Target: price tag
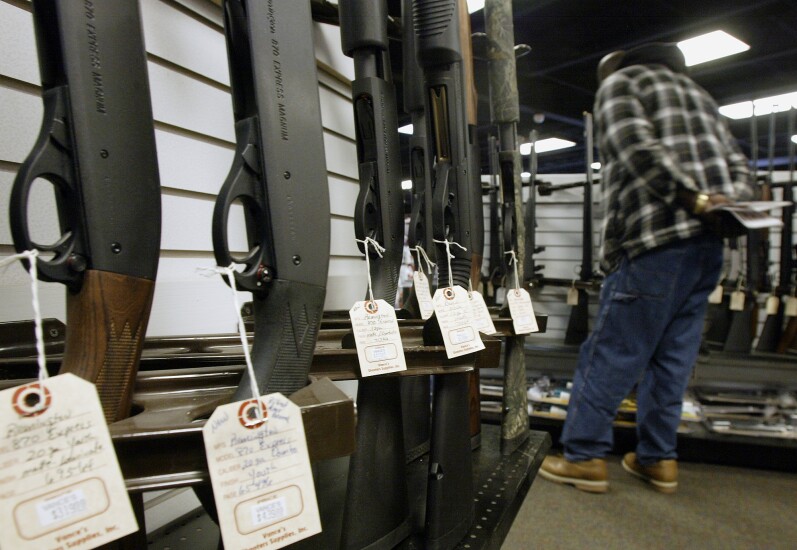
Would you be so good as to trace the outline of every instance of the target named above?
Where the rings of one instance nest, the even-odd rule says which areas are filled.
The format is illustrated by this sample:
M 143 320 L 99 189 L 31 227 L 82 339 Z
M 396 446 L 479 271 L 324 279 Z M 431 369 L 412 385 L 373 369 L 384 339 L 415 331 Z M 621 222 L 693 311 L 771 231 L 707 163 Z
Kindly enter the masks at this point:
M 4 523 L 0 533 L 0 547 L 17 549 L 66 548 L 91 549 L 113 541 L 138 529 L 95 386 L 71 373 L 46 379 L 43 390 L 38 382 L 0 392 L 0 515 Z
M 428 279 L 424 273 L 419 270 L 413 274 L 413 281 L 415 293 L 419 306 L 422 319 L 426 320 L 430 318 L 434 312 L 434 307 L 430 291 L 430 287 Z
M 735 291 L 731 293 L 731 298 L 729 308 L 732 311 L 743 311 L 745 303 L 745 293 L 742 291 Z
M 435 314 L 438 320 L 443 338 L 448 359 L 453 358 L 481 350 L 485 347 L 473 323 L 473 313 L 471 303 L 466 290 L 460 286 L 440 288 L 435 293 L 433 300 L 435 308 Z
M 766 315 L 776 315 L 778 311 L 780 302 L 778 296 L 770 295 L 767 299 L 765 305 Z
M 529 293 L 524 289 L 510 289 L 507 293 L 507 297 L 511 318 L 512 316 L 514 330 L 516 334 L 525 334 L 539 331 Z
M 473 317 L 472 322 L 477 331 L 488 335 L 495 334 L 496 330 L 490 314 L 483 297 L 478 291 L 473 291 L 468 293 L 468 297 L 471 303 L 472 313 Z
M 224 546 L 228 548 L 250 548 L 279 549 L 321 532 L 321 526 L 312 474 L 300 408 L 280 393 L 274 393 L 261 398 L 262 407 L 254 399 L 232 403 L 218 407 L 202 429 L 208 465 Z
M 349 312 L 362 376 L 364 377 L 406 370 L 406 364 L 402 343 L 395 311 L 386 301 L 380 299 L 373 301 L 357 301 Z
M 578 305 L 579 295 L 578 289 L 572 287 L 568 289 L 567 296 L 567 305 L 574 306 Z
M 717 285 L 713 291 L 712 291 L 708 297 L 708 302 L 711 304 L 721 304 L 723 297 L 723 289 L 722 285 Z
M 791 296 L 786 298 L 784 309 L 784 315 L 790 317 L 797 317 L 797 297 Z

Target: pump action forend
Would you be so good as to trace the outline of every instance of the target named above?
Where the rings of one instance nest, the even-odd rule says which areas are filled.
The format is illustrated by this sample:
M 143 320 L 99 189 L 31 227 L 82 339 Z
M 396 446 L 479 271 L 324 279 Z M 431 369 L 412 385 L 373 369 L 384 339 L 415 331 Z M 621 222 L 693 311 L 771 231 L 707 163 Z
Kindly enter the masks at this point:
M 339 0 L 342 51 L 354 59 L 355 79 L 351 82 L 359 168 L 360 190 L 355 208 L 354 225 L 356 239 L 372 238 L 385 249 L 380 258 L 372 246 L 359 243 L 361 252 L 369 254 L 370 274 L 375 298 L 385 300 L 392 308 L 396 298 L 404 240 L 403 205 L 395 94 L 388 55 L 387 10 L 386 0 Z M 410 514 L 405 462 L 405 450 L 401 395 L 399 377 L 376 377 L 360 380 L 357 397 L 358 423 L 356 436 L 357 450 L 350 459 L 341 543 L 343 549 L 385 549 L 394 547 L 410 535 Z
M 235 274 L 237 289 L 252 291 L 255 324 L 252 358 L 260 393 L 277 391 L 289 395 L 306 385 L 323 310 L 329 253 L 329 199 L 309 2 L 263 2 L 256 0 L 225 0 L 223 7 L 237 145 L 232 167 L 220 191 L 214 211 L 212 232 L 216 261 L 223 267 L 235 262 L 246 264 L 243 271 Z M 235 257 L 229 248 L 227 225 L 230 208 L 236 200 L 244 207 L 249 251 L 244 257 Z M 233 400 L 252 398 L 250 378 L 244 375 Z
M 160 189 L 148 79 L 138 3 L 134 0 L 95 4 L 89 9 L 82 0 L 34 0 L 32 7 L 42 85 L 44 112 L 42 127 L 35 146 L 22 165 L 12 187 L 10 206 L 11 231 L 17 251 L 36 249 L 54 256 L 36 259 L 40 279 L 67 285 L 67 333 L 61 373 L 71 372 L 96 384 L 107 422 L 123 419 L 129 414 L 134 382 L 150 311 L 159 256 L 160 234 Z M 29 195 L 35 179 L 46 179 L 54 188 L 61 236 L 53 245 L 42 245 L 32 240 L 27 219 Z

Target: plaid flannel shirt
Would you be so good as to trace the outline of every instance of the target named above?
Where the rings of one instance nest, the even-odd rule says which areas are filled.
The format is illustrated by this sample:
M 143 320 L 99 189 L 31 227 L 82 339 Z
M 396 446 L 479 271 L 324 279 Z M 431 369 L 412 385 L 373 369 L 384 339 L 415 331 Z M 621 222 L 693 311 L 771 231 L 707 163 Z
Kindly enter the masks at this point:
M 671 242 L 696 236 L 704 232 L 702 222 L 677 203 L 676 194 L 679 189 L 710 194 L 722 193 L 732 200 L 750 199 L 753 191 L 746 158 L 739 149 L 714 101 L 706 91 L 684 74 L 674 72 L 664 65 L 633 65 L 611 74 L 599 87 L 594 108 L 597 140 L 602 163 L 602 192 L 605 214 L 603 222 L 602 269 L 607 273 L 615 271 L 624 253 L 630 258 Z

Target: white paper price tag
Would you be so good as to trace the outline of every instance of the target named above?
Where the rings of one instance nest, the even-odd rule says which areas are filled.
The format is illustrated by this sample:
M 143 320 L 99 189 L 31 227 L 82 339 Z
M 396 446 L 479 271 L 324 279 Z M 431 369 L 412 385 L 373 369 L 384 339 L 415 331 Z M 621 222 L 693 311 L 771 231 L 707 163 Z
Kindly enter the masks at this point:
M 722 285 L 717 285 L 713 291 L 710 294 L 707 301 L 711 304 L 718 304 L 722 303 L 723 295 L 723 289 Z
M 797 317 L 797 297 L 791 296 L 786 298 L 784 306 L 784 315 L 790 317 Z
M 510 289 L 507 293 L 507 297 L 511 318 L 512 316 L 514 330 L 516 334 L 525 334 L 539 331 L 530 296 L 528 292 L 524 289 Z
M 364 377 L 406 370 L 406 364 L 402 343 L 395 311 L 386 301 L 381 300 L 356 302 L 349 312 L 362 376 Z
M 479 332 L 490 335 L 495 334 L 496 330 L 490 314 L 483 297 L 478 291 L 473 291 L 468 293 L 468 297 L 471 303 L 472 313 L 473 316 L 472 321 L 473 325 Z
M 91 549 L 113 541 L 138 529 L 95 386 L 71 373 L 46 379 L 43 393 L 39 383 L 13 388 L 0 392 L 0 511 L 4 526 L 0 531 L 0 548 L 19 549 L 64 548 Z
M 579 297 L 578 289 L 572 287 L 568 289 L 566 301 L 568 306 L 574 306 L 578 305 L 578 301 Z
M 433 300 L 435 308 L 435 314 L 438 320 L 443 338 L 448 358 L 453 358 L 485 349 L 477 329 L 473 326 L 473 316 L 471 302 L 468 298 L 468 292 L 460 286 L 456 285 L 452 287 L 441 288 L 436 291 Z
M 202 429 L 208 465 L 223 541 L 226 548 L 250 548 L 279 549 L 321 532 L 321 525 L 300 408 L 280 393 L 274 393 L 261 398 L 262 407 L 253 399 L 219 406 Z M 265 413 L 265 421 L 258 419 L 258 410 Z
M 434 307 L 430 291 L 430 287 L 428 279 L 424 273 L 420 271 L 416 271 L 413 275 L 413 281 L 415 293 L 419 306 L 422 319 L 426 320 L 430 318 L 434 312 Z
M 779 297 L 774 295 L 769 295 L 765 303 L 765 310 L 767 315 L 776 315 L 778 311 L 780 302 Z
M 729 309 L 732 311 L 743 311 L 745 303 L 745 293 L 742 291 L 735 291 L 731 293 Z

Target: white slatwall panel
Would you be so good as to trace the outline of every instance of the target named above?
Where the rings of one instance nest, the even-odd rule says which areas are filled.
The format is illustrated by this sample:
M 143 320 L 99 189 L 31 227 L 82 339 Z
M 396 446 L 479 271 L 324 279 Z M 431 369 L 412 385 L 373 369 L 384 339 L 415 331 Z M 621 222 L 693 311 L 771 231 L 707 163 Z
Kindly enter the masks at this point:
M 218 277 L 206 278 L 197 273 L 197 268 L 213 266 L 210 224 L 215 197 L 229 169 L 234 151 L 234 130 L 221 9 L 208 0 L 140 0 L 146 46 L 162 188 L 162 252 L 148 335 L 205 334 L 234 331 L 235 323 L 227 286 Z M 354 301 L 362 298 L 366 284 L 362 258 L 355 243 L 352 216 L 358 190 L 356 154 L 349 86 L 344 79 L 353 77 L 353 62 L 341 53 L 338 27 L 315 23 L 316 54 L 320 63 L 319 86 L 331 201 L 331 252 L 326 309 L 348 309 Z M 32 20 L 29 11 L 0 0 L 0 142 L 0 258 L 13 253 L 7 219 L 9 191 L 18 167 L 32 147 L 41 125 L 42 107 L 38 91 L 39 79 Z M 0 274 L 0 321 L 31 318 L 28 277 L 19 264 Z M 34 234 L 57 234 L 57 220 L 49 191 L 33 201 L 29 215 Z M 43 315 L 65 319 L 64 288 L 56 283 L 41 285 Z M 240 251 L 246 249 L 242 210 L 236 210 L 230 220 L 231 248 Z M 250 299 L 249 293 L 241 293 L 241 300 Z

